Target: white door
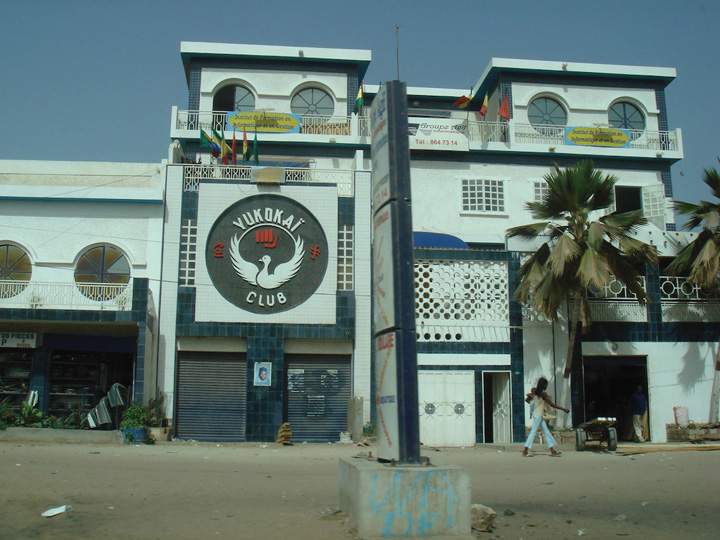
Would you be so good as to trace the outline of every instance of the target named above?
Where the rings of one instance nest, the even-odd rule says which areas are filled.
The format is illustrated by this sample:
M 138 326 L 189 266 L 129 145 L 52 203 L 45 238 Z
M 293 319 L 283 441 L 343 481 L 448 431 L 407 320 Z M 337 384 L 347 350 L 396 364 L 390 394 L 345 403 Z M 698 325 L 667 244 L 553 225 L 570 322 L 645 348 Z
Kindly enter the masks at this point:
M 419 387 L 420 439 L 422 444 L 429 446 L 467 446 L 475 444 L 475 375 L 473 371 L 418 371 Z
M 493 433 L 495 443 L 511 443 L 511 438 L 510 396 L 510 374 L 506 372 L 492 373 Z

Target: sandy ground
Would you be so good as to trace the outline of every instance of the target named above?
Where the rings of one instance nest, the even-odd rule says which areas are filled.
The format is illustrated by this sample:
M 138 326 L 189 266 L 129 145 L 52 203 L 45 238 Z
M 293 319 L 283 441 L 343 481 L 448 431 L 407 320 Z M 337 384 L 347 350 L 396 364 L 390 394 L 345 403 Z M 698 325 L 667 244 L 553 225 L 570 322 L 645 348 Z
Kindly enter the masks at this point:
M 375 448 L 352 445 L 205 444 L 188 442 L 170 442 L 144 446 L 114 445 L 21 443 L 0 441 L 0 537 L 4 540 L 33 539 L 170 539 L 174 540 L 235 539 L 354 539 L 354 527 L 338 509 L 338 458 L 373 452 Z M 432 461 L 460 465 L 471 471 L 472 501 L 492 507 L 498 513 L 493 531 L 477 533 L 480 539 L 568 539 L 583 536 L 589 539 L 628 538 L 662 540 L 720 538 L 720 451 L 681 451 L 677 448 L 644 446 L 658 451 L 629 456 L 596 451 L 579 453 L 567 448 L 559 458 L 552 458 L 540 448 L 533 458 L 520 457 L 521 445 L 422 450 Z M 40 513 L 61 505 L 72 506 L 68 511 L 48 519 Z

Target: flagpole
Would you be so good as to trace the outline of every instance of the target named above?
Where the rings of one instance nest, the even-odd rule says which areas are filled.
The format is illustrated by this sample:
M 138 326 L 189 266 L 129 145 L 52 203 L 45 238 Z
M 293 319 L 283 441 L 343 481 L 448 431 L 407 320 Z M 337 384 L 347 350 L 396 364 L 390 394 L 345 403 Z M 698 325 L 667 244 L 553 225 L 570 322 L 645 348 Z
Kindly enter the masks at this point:
M 399 56 L 399 25 L 396 25 L 396 54 L 397 76 L 397 80 L 400 80 Z

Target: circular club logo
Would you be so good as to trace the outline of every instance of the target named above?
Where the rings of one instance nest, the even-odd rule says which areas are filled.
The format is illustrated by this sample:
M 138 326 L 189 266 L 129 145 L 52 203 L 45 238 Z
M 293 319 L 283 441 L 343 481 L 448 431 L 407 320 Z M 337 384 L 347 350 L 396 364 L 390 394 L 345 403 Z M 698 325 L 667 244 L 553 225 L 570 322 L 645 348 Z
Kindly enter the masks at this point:
M 285 196 L 262 194 L 248 197 L 234 204 L 221 214 L 210 230 L 206 251 L 206 264 L 213 284 L 223 297 L 240 308 L 257 314 L 271 314 L 289 310 L 303 303 L 316 291 L 324 278 L 328 262 L 328 243 L 320 223 L 304 206 Z

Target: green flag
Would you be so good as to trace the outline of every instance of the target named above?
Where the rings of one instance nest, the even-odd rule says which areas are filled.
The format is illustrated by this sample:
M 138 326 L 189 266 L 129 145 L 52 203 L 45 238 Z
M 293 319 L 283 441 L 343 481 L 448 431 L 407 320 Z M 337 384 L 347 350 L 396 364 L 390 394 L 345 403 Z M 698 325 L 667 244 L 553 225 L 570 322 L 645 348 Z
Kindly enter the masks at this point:
M 361 110 L 363 106 L 364 96 L 363 87 L 363 83 L 361 83 L 360 86 L 356 100 L 354 108 L 354 113 L 357 113 L 356 114 Z
M 258 146 L 257 135 L 257 130 L 255 130 L 255 134 L 253 148 L 254 161 L 254 165 L 258 166 L 259 164 Z

